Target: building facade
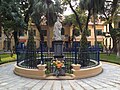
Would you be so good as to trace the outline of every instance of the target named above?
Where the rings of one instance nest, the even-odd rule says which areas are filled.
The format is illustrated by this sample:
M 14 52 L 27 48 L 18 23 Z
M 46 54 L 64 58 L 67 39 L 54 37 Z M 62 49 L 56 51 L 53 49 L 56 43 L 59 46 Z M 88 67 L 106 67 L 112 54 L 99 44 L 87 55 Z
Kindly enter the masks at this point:
M 96 29 L 97 41 L 99 45 L 106 46 L 108 49 L 110 45 L 111 49 L 113 47 L 113 43 L 112 39 L 109 34 L 109 27 L 108 23 L 107 25 L 104 25 L 104 21 L 98 20 L 96 23 Z M 44 47 L 50 46 L 49 47 L 49 48 L 53 47 L 53 26 L 49 26 L 49 27 L 46 25 L 41 25 L 41 33 L 43 34 L 44 38 Z M 73 35 L 73 26 L 71 25 L 72 26 L 68 25 L 64 25 L 66 26 L 63 26 L 62 31 L 62 37 L 65 45 L 68 45 L 71 41 L 71 39 Z M 14 45 L 14 38 L 11 39 L 11 44 L 8 43 L 7 38 L 4 33 L 3 30 L 0 34 L 0 50 L 7 50 L 7 49 L 10 45 L 11 49 L 12 49 Z M 88 25 L 89 31 L 89 36 L 88 34 L 87 38 L 89 45 L 93 46 L 95 42 L 94 33 L 94 26 L 93 22 L 90 21 Z M 34 24 L 31 24 L 31 27 L 33 31 L 35 43 L 36 43 L 36 47 L 39 48 L 40 46 L 40 37 L 39 32 Z M 20 36 L 19 38 L 20 43 L 24 44 L 25 46 L 27 45 L 28 35 L 28 31 L 23 34 L 25 35 L 18 35 Z M 116 28 L 120 28 L 120 17 L 118 17 L 119 19 L 118 18 L 115 22 L 114 20 L 113 27 Z M 81 43 L 79 42 L 81 37 L 80 35 L 76 37 L 76 40 L 79 45 Z M 103 32 L 107 34 L 106 35 L 110 36 L 108 37 L 103 36 Z M 73 41 L 74 43 L 74 40 Z

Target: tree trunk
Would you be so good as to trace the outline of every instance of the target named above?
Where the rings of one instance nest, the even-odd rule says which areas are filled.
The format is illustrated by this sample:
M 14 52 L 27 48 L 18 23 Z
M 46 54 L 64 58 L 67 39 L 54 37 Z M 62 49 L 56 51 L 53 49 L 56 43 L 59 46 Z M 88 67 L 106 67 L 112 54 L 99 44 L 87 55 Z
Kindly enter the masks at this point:
M 95 25 L 96 27 L 95 22 L 95 12 L 93 8 L 93 17 L 94 29 L 94 34 L 95 42 L 95 46 L 97 46 L 97 39 L 96 33 L 96 29 Z
M 78 15 L 74 9 L 73 10 L 73 6 L 72 6 L 70 1 L 68 0 L 68 3 L 71 9 L 75 15 L 76 16 L 76 20 L 79 26 L 80 31 L 82 34 L 82 26 L 79 19 Z
M 0 34 L 2 34 L 2 24 L 1 17 L 1 13 L 0 15 Z
M 1 18 L 2 20 L 1 15 L 1 11 L 0 14 L 0 33 L 1 35 L 2 27 L 2 21 Z M 1 4 L 1 0 L 0 1 L 0 6 Z
M 48 22 L 47 20 L 48 24 L 48 28 L 47 32 L 49 32 L 47 34 L 48 38 L 47 36 L 47 41 L 48 53 L 50 52 L 50 36 L 49 23 L 49 4 L 47 4 L 48 8 L 48 14 L 47 15 L 48 19 L 47 17 Z
M 91 10 L 89 8 L 88 13 L 88 15 L 86 23 L 85 30 L 88 30 L 88 24 L 91 14 Z
M 15 50 L 16 52 L 16 48 L 19 43 L 17 35 L 18 32 L 14 30 L 13 34 L 15 46 Z
M 120 38 L 119 36 L 119 40 L 117 44 L 117 57 L 120 58 Z
M 116 40 L 117 42 L 116 35 L 112 34 L 113 30 L 112 23 L 110 21 L 109 26 L 109 31 L 111 36 L 113 40 L 113 52 L 116 53 L 117 53 L 117 43 Z
M 112 38 L 113 40 L 113 47 L 112 51 L 115 53 L 117 53 L 117 45 L 116 38 Z

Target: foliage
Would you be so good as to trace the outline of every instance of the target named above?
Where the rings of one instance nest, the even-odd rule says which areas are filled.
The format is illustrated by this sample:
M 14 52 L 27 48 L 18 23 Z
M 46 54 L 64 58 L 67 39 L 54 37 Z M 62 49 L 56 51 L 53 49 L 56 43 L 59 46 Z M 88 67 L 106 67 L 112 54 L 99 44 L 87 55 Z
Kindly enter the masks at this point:
M 90 60 L 88 59 L 89 57 L 88 58 L 89 55 L 84 52 L 87 52 L 88 45 L 86 35 L 88 34 L 86 34 L 88 29 L 88 25 L 89 19 L 91 15 L 90 12 L 91 8 L 90 7 L 88 11 L 89 11 L 87 18 L 86 20 L 85 17 L 86 19 L 85 10 L 87 10 L 86 8 L 83 12 L 82 10 L 83 8 L 88 7 L 88 5 L 80 9 L 80 7 L 81 7 L 83 6 L 79 6 L 77 3 L 79 2 L 77 0 L 63 0 L 64 3 L 69 5 L 74 14 L 75 19 L 79 28 L 79 30 L 81 34 L 80 46 L 79 50 L 79 54 L 78 59 L 79 57 L 79 63 L 83 66 L 87 66 L 88 65 Z M 75 7 L 76 6 L 75 10 L 73 4 L 72 6 L 72 1 L 76 2 L 76 3 Z M 87 4 L 89 3 L 85 2 L 83 4 L 83 0 L 81 2 L 80 0 L 80 4 L 84 5 L 86 3 Z M 85 21 L 82 21 L 83 20 Z
M 28 59 L 29 63 L 30 61 L 35 63 L 36 61 L 36 47 L 34 39 L 33 31 L 31 30 L 29 30 L 29 36 L 27 44 L 27 49 L 26 58 Z
M 22 29 L 26 26 L 25 25 L 22 14 L 20 10 L 19 2 L 18 2 L 14 0 L 8 0 L 10 1 L 6 0 L 2 0 L 1 2 L 0 11 L 1 13 L 0 14 L 2 25 L 2 27 L 5 29 L 2 29 L 6 32 L 14 32 L 11 34 L 13 34 L 15 41 L 14 39 L 15 42 L 15 46 L 18 42 L 17 33 Z
M 56 16 L 58 13 L 62 13 L 62 11 L 63 11 L 59 0 L 55 0 L 54 2 L 51 0 L 31 0 L 33 1 L 29 0 L 28 3 L 28 8 L 27 6 L 28 11 L 27 9 L 25 16 L 25 21 L 28 22 L 29 15 L 30 16 L 31 16 L 33 21 L 37 27 L 40 32 L 40 27 L 37 25 L 40 25 L 41 20 L 41 16 L 44 16 L 42 15 L 46 16 L 47 20 L 47 23 L 52 24 L 56 21 Z
M 76 37 L 80 35 L 79 29 L 76 27 L 74 30 L 74 34 Z
M 72 14 L 68 16 L 65 16 L 65 19 L 63 23 L 66 24 L 70 25 L 73 24 L 78 28 L 79 28 L 78 23 L 77 23 L 75 14 Z M 86 19 L 87 17 L 85 11 L 80 9 L 81 8 L 76 8 L 76 12 L 78 13 L 79 21 L 80 19 L 82 26 L 82 30 L 85 24 Z
M 117 56 L 120 57 L 120 28 L 114 28 L 113 30 L 112 28 L 112 33 L 114 30 L 114 33 L 116 36 L 117 50 Z
M 61 69 L 64 63 L 64 61 L 60 62 L 62 61 L 57 60 L 52 62 L 53 66 L 55 66 L 57 69 Z
M 69 5 L 69 6 L 73 12 L 75 16 L 75 19 L 78 25 L 80 32 L 81 34 L 82 32 L 82 24 L 80 20 L 79 15 L 76 10 L 78 6 L 77 4 L 77 0 L 66 0 L 62 0 L 63 5 Z M 73 1 L 75 2 L 75 5 L 73 7 L 72 2 Z
M 101 8 L 100 14 L 103 14 L 100 16 L 104 16 L 105 20 L 106 18 L 106 23 L 104 24 L 109 24 L 109 28 L 110 34 L 113 40 L 113 47 L 114 47 L 113 51 L 116 52 L 117 50 L 117 42 L 116 44 L 117 40 L 116 38 L 117 38 L 115 34 L 113 33 L 117 32 L 113 30 L 112 22 L 116 19 L 117 16 L 120 11 L 120 9 L 119 0 L 114 0 L 108 1 L 106 0 L 104 6 L 102 10 Z
M 80 42 L 79 54 L 78 59 L 79 57 L 79 62 L 81 65 L 82 66 L 88 66 L 90 61 L 89 56 L 88 52 L 87 54 L 88 50 L 88 44 L 86 36 L 86 33 L 85 32 L 83 33 L 82 34 Z

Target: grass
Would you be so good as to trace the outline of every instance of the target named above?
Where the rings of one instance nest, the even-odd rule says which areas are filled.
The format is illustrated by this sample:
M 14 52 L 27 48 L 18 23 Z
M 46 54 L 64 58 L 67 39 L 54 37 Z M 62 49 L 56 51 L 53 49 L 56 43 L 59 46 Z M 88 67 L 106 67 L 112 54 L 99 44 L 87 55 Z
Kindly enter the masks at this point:
M 16 54 L 14 54 L 11 58 L 11 54 L 0 54 L 0 64 L 8 63 L 9 62 L 16 61 Z
M 120 64 L 120 58 L 119 58 L 114 54 L 106 55 L 108 54 L 100 54 L 100 60 L 109 62 L 113 63 Z

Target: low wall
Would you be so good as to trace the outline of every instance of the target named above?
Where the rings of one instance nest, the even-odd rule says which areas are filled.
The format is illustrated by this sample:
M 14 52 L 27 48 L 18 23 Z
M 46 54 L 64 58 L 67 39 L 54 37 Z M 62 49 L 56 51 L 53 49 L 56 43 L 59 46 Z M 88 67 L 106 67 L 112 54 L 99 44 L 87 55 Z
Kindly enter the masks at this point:
M 46 75 L 45 74 L 45 68 L 44 70 L 34 69 L 29 69 L 20 67 L 15 64 L 14 73 L 21 76 L 29 78 L 33 78 L 40 79 L 45 79 Z
M 20 67 L 15 64 L 14 73 L 21 76 L 29 78 L 42 79 L 46 79 L 46 73 L 45 75 L 46 68 L 45 70 L 45 65 L 41 65 L 39 66 L 38 64 L 38 67 L 41 67 L 37 69 L 29 69 Z M 72 69 L 73 73 L 74 74 L 70 74 L 74 76 L 73 78 L 76 79 L 82 78 L 86 78 L 90 77 L 95 76 L 101 73 L 103 69 L 102 68 L 102 63 L 100 62 L 101 63 L 97 66 L 89 68 L 82 69 L 81 70 L 80 65 L 75 65 L 74 63 L 74 68 Z M 76 67 L 77 66 L 79 67 Z
M 86 78 L 98 75 L 99 74 L 103 71 L 102 67 L 102 63 L 100 61 L 100 64 L 94 67 L 82 69 L 80 67 L 79 71 L 78 69 L 74 70 L 76 69 L 72 69 L 73 73 L 73 74 L 75 77 L 75 79 L 82 78 Z

